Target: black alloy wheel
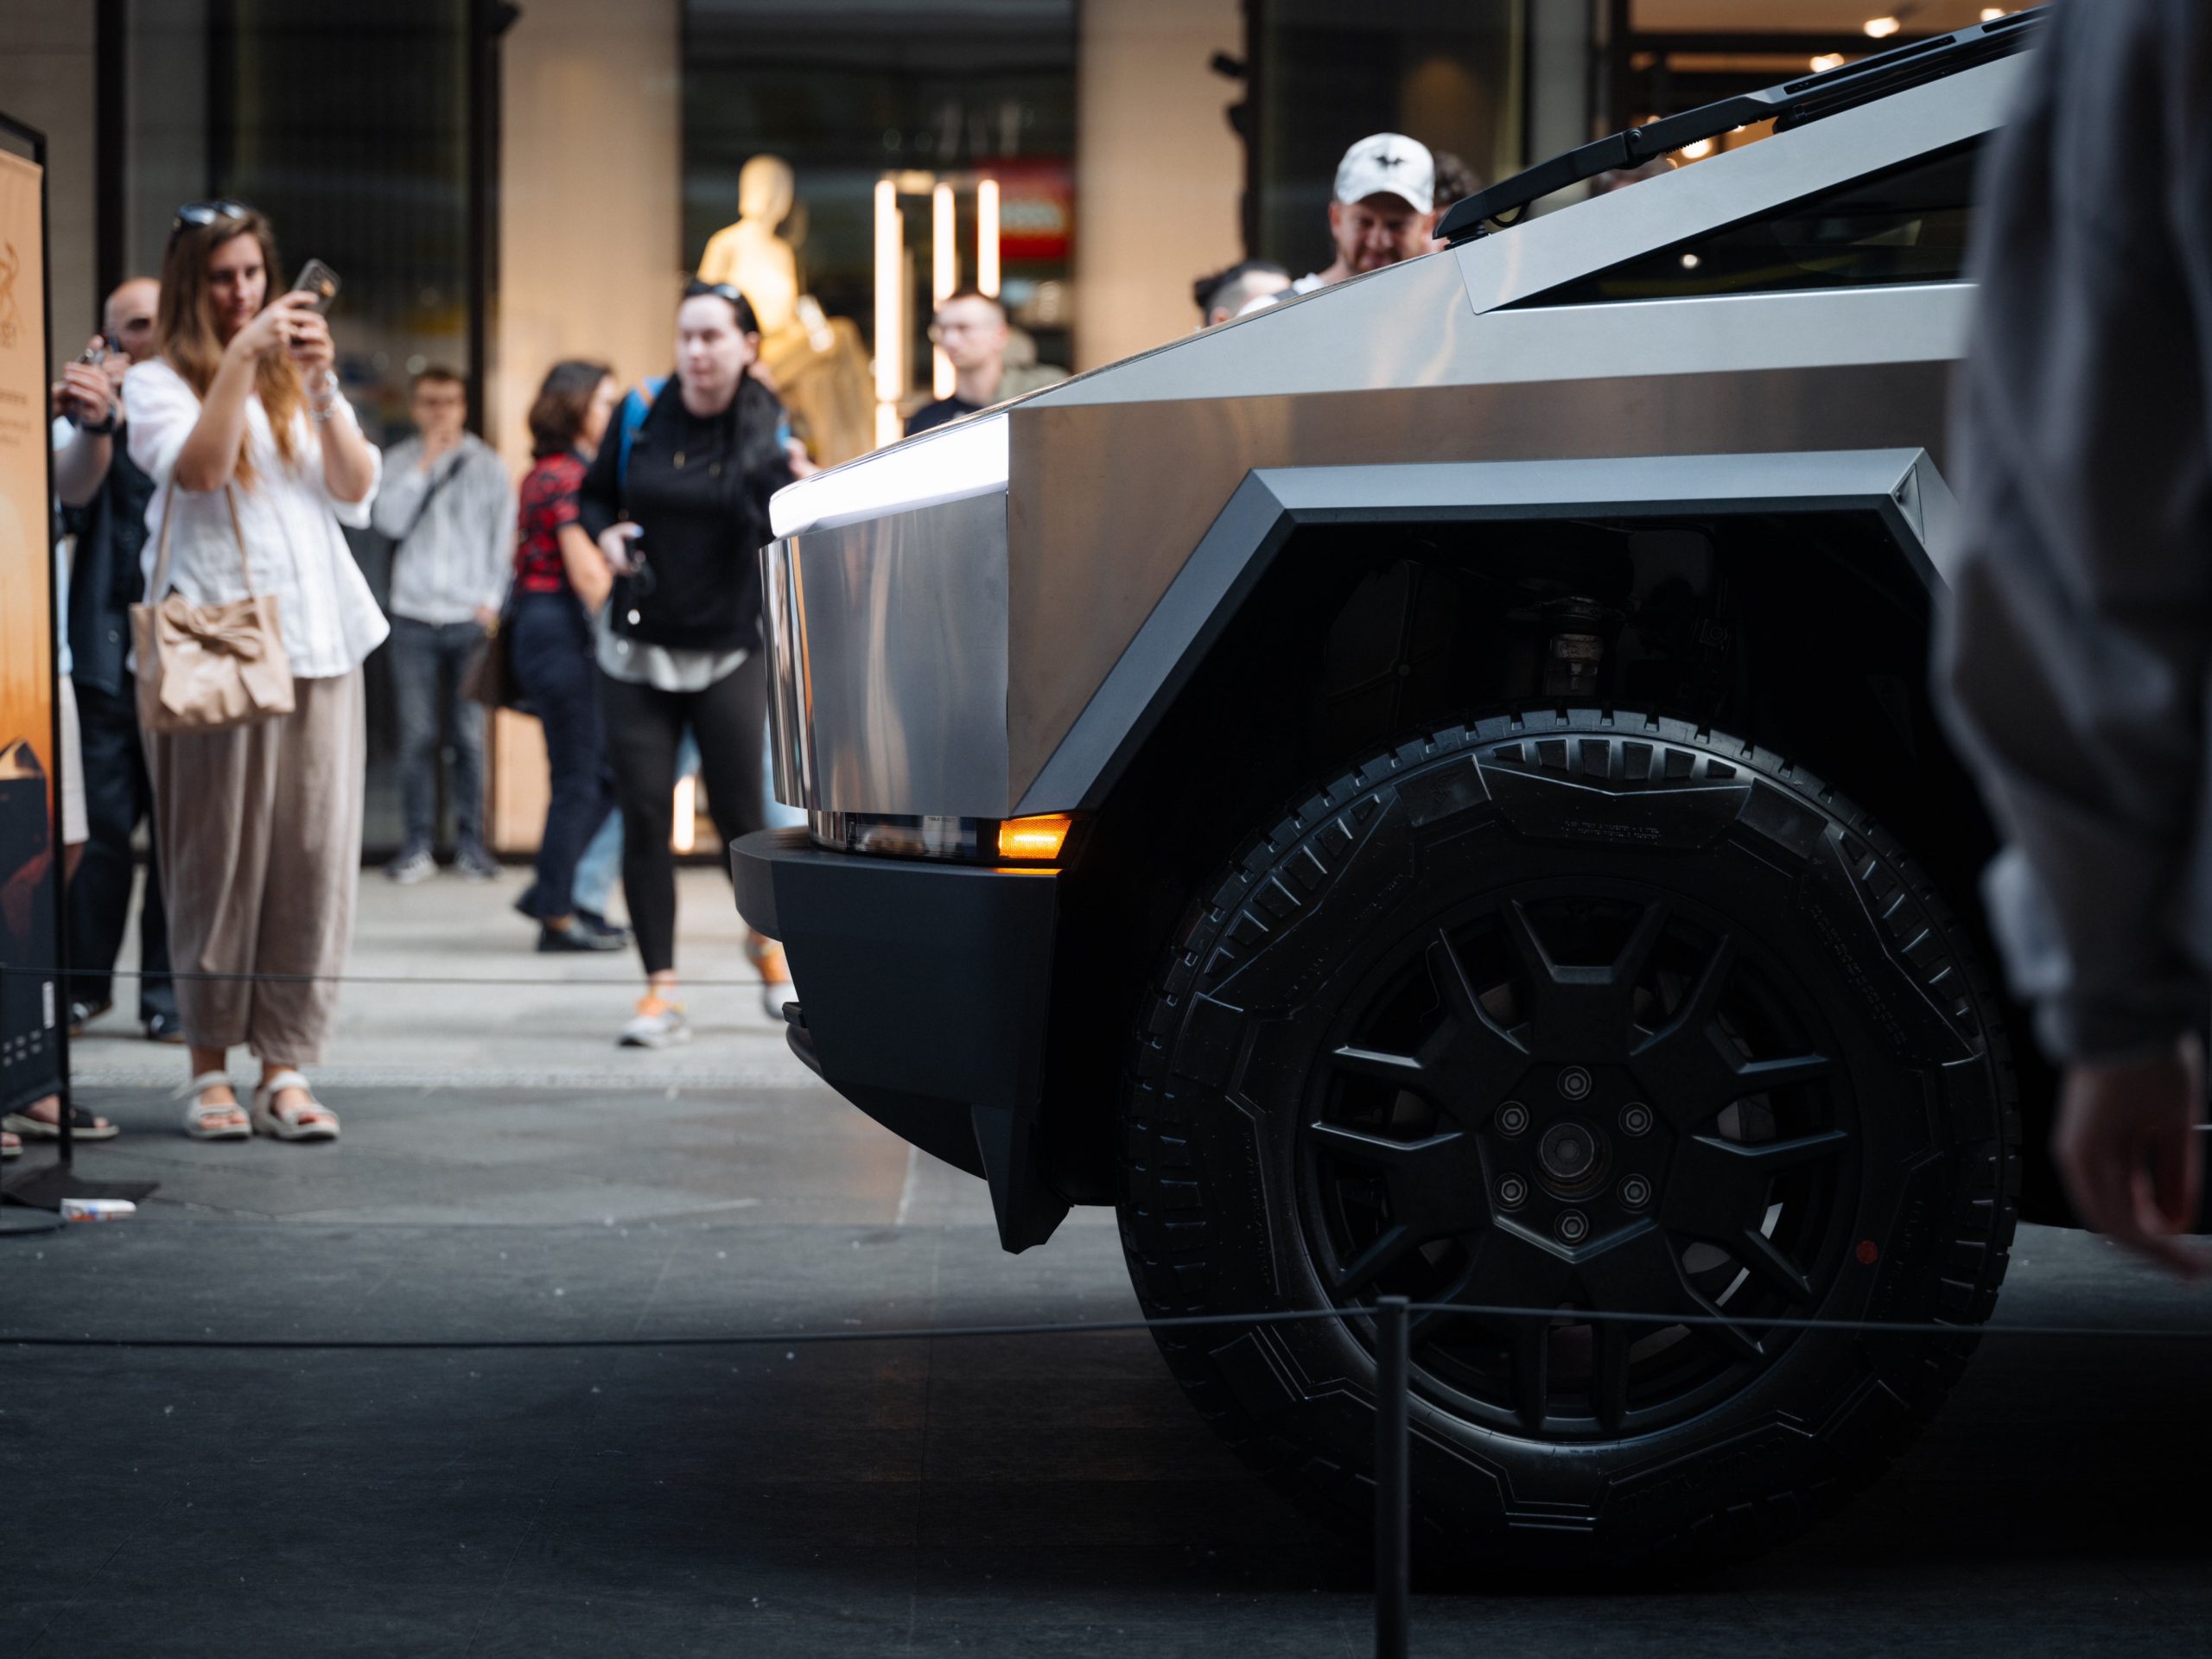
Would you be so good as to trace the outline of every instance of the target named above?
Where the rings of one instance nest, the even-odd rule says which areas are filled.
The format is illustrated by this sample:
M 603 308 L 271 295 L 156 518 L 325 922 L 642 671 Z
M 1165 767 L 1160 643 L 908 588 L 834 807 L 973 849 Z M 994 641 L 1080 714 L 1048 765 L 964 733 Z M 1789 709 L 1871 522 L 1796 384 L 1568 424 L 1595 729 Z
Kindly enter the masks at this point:
M 2013 1226 L 2018 1107 L 1999 1009 L 1967 939 L 1922 874 L 1858 808 L 1777 757 L 1664 716 L 1581 709 L 1529 711 L 1431 734 L 1319 788 L 1197 905 L 1146 1013 L 1126 1105 L 1123 1237 L 1141 1297 L 1153 1315 L 1330 1308 L 1342 1319 L 1166 1336 L 1161 1347 L 1195 1402 L 1251 1462 L 1336 1522 L 1363 1526 L 1372 1430 L 1371 1302 L 1390 1293 L 1446 1309 L 1417 1316 L 1413 1335 L 1415 1506 L 1425 1557 L 1444 1566 L 1505 1556 L 1560 1565 L 1702 1564 L 1749 1554 L 1796 1531 L 1872 1477 L 1940 1402 L 1993 1304 Z M 1776 1323 L 1811 1319 L 1925 1321 L 1942 1335 L 1886 1338 Z

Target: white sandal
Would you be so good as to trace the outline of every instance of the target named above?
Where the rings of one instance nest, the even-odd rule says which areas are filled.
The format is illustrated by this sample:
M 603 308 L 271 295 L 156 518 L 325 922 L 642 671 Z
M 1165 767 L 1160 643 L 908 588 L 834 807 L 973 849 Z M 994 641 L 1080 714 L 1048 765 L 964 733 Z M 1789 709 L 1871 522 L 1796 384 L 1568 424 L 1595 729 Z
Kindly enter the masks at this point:
M 288 1141 L 334 1141 L 339 1138 L 340 1129 L 337 1116 L 314 1096 L 308 1079 L 296 1070 L 286 1069 L 264 1080 L 252 1093 L 251 1124 L 255 1132 Z M 274 1104 L 276 1096 L 287 1090 L 298 1090 L 308 1096 L 304 1103 L 281 1109 Z
M 224 1071 L 212 1071 L 196 1076 L 175 1093 L 181 1097 L 191 1097 L 184 1118 L 183 1128 L 190 1138 L 201 1141 L 228 1141 L 250 1139 L 251 1131 L 244 1109 L 234 1097 L 228 1102 L 207 1100 L 202 1097 L 210 1089 L 232 1089 L 231 1081 Z

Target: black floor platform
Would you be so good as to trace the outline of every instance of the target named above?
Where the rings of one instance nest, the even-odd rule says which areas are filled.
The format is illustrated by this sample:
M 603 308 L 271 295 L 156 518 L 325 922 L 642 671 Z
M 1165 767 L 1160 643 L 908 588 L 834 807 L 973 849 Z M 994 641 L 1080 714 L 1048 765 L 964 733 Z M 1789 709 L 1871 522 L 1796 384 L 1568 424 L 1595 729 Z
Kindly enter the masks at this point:
M 715 1655 L 1365 1653 L 1370 1639 L 1363 1570 L 1240 1470 L 1192 1414 L 1141 1336 L 883 1345 L 515 1352 L 0 1351 L 0 1655 Z M 0 1332 L 366 1338 L 663 1334 L 1124 1316 L 1133 1310 L 1111 1225 L 1080 1217 L 1051 1246 L 1009 1259 L 966 1189 L 804 1093 L 728 1101 L 647 1098 L 340 1097 L 349 1138 L 334 1153 L 254 1145 L 222 1158 L 162 1136 L 169 1103 L 127 1096 L 92 1102 L 134 1129 L 105 1160 L 118 1178 L 164 1164 L 164 1185 L 138 1221 L 0 1242 Z M 1889 1479 L 1835 1522 L 1752 1567 L 1663 1594 L 1482 1593 L 1418 1598 L 1414 1651 L 1426 1655 L 2164 1653 L 2211 1649 L 2212 1344 L 1991 1341 L 1942 1419 Z M 2079 1236 L 2027 1230 L 2000 1318 L 2207 1325 L 2205 1294 L 2162 1284 Z M 499 1219 L 561 1203 L 583 1223 Z

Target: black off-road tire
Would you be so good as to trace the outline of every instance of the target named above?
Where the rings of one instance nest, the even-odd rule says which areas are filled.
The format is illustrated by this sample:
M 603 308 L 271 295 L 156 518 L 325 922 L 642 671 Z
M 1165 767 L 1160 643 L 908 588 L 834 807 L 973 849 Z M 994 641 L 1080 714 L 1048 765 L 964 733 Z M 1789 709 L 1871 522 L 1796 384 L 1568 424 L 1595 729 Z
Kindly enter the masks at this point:
M 1837 1153 L 1797 1247 L 1812 1300 L 1792 1314 L 1928 1324 L 1937 1336 L 1768 1329 L 1733 1386 L 1714 1382 L 1630 1433 L 1628 1383 L 1605 1399 L 1591 1361 L 1592 1429 L 1546 1433 L 1555 1361 L 1508 1374 L 1507 1408 L 1535 1414 L 1501 1423 L 1478 1373 L 1433 1370 L 1416 1341 L 1413 1411 L 1414 1530 L 1422 1560 L 1448 1568 L 1506 1561 L 1608 1570 L 1694 1570 L 1751 1555 L 1795 1535 L 1874 1478 L 1940 1407 L 1993 1306 L 2015 1227 L 2019 1112 L 2003 1011 L 1966 931 L 1904 851 L 1858 807 L 1780 756 L 1664 715 L 1582 708 L 1522 711 L 1433 733 L 1330 779 L 1251 844 L 1188 914 L 1142 1011 L 1124 1098 L 1121 1235 L 1142 1306 L 1153 1317 L 1348 1306 L 1344 1318 L 1162 1333 L 1160 1348 L 1196 1407 L 1251 1466 L 1332 1522 L 1359 1534 L 1369 1526 L 1373 1424 L 1371 1324 L 1357 1309 L 1384 1281 L 1335 1294 L 1357 1276 L 1333 1240 L 1359 1217 L 1328 1147 L 1395 1134 L 1388 1126 L 1339 1133 L 1317 1154 L 1329 1066 L 1362 1000 L 1422 938 L 1452 965 L 1453 916 L 1533 917 L 1548 903 L 1580 923 L 1576 884 L 1678 895 L 1652 903 L 1665 925 L 1733 927 L 1764 966 L 1746 995 L 1785 979 L 1802 992 L 1837 1061 L 1821 1084 Z M 1484 1147 L 1479 1175 L 1497 1228 L 1497 1159 L 1516 1157 L 1487 1099 L 1457 1125 Z M 1675 1170 L 1706 1167 L 1725 1136 L 1715 1129 L 1675 1138 Z M 1614 1133 L 1615 1175 L 1650 1152 Z M 1619 1081 L 1580 1087 L 1642 1091 L 1633 1058 Z M 1395 1224 L 1397 1187 L 1386 1186 L 1376 1229 Z M 1711 1014 L 1684 991 L 1678 1025 Z M 1392 1271 L 1439 1272 L 1418 1252 Z M 1570 1085 L 1555 1068 L 1521 1089 Z

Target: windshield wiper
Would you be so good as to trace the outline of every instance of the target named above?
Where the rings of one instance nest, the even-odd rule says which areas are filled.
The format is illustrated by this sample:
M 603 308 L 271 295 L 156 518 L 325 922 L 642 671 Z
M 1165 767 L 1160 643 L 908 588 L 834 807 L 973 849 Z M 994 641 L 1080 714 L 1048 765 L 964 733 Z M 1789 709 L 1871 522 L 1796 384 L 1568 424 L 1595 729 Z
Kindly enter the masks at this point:
M 1518 222 L 1532 203 L 1568 187 L 1616 169 L 1633 168 L 1701 139 L 1713 138 L 1752 123 L 1773 119 L 1779 132 L 2012 54 L 2026 45 L 2044 15 L 2040 7 L 1885 52 L 1858 62 L 1714 103 L 1609 136 L 1552 158 L 1458 202 L 1444 216 L 1435 232 L 1455 245 Z

